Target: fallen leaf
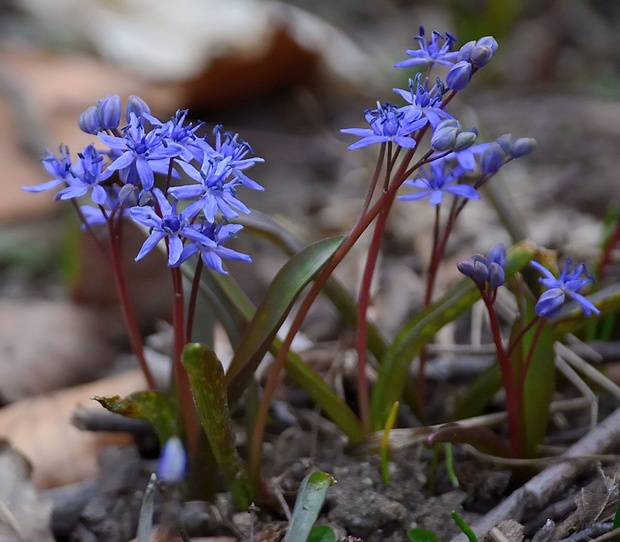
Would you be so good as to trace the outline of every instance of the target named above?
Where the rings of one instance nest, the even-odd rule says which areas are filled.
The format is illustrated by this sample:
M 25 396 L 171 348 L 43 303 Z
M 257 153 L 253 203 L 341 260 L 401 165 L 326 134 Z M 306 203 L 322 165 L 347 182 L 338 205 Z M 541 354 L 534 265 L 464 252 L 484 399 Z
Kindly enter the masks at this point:
M 93 396 L 113 394 L 126 395 L 146 387 L 141 372 L 135 370 L 87 384 L 21 401 L 0 409 L 0 435 L 10 441 L 13 446 L 27 457 L 33 468 L 33 481 L 38 488 L 54 487 L 80 481 L 94 476 L 98 473 L 97 457 L 99 449 L 104 446 L 114 444 L 132 444 L 132 438 L 127 434 L 94 433 L 81 431 L 72 425 L 71 420 L 74 410 L 81 405 L 92 407 L 97 404 L 89 399 Z

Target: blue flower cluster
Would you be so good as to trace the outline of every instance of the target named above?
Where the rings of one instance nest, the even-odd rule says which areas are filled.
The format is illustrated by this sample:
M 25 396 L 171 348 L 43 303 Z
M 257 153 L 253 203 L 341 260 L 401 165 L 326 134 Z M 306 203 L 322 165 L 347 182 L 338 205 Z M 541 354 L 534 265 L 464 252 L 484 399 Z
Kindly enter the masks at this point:
M 67 146 L 61 146 L 59 156 L 48 152 L 41 162 L 53 179 L 42 184 L 23 188 L 34 193 L 61 187 L 55 199 L 67 200 L 89 195 L 94 205 L 80 206 L 81 214 L 89 227 L 106 223 L 125 215 L 149 230 L 149 235 L 135 259 L 140 260 L 163 240 L 167 240 L 169 266 L 178 266 L 197 253 L 207 267 L 225 274 L 222 259 L 250 261 L 250 257 L 224 246 L 242 227 L 228 221 L 250 211 L 237 196 L 238 187 L 261 190 L 261 186 L 247 176 L 245 171 L 263 159 L 252 156 L 252 148 L 235 134 L 224 133 L 219 125 L 213 131 L 213 141 L 196 133 L 203 123 L 193 125 L 187 122 L 187 110 L 179 111 L 165 123 L 151 115 L 150 107 L 138 96 L 129 96 L 124 112 L 127 125 L 120 127 L 122 110 L 120 97 L 113 93 L 81 113 L 78 124 L 84 132 L 95 135 L 107 149 L 101 150 L 91 143 L 72 160 Z M 191 179 L 191 184 L 170 185 L 170 181 L 181 179 L 181 172 Z M 163 175 L 167 179 L 165 191 L 156 186 L 156 175 Z
M 455 93 L 465 88 L 476 71 L 486 65 L 497 51 L 498 45 L 495 39 L 489 36 L 467 43 L 457 51 L 452 50 L 456 37 L 449 33 L 443 34 L 433 30 L 430 40 L 426 39 L 424 28 L 420 27 L 420 35 L 415 38 L 419 48 L 405 51 L 410 58 L 394 64 L 399 68 L 426 68 L 426 76 L 419 73 L 409 81 L 409 89 L 392 89 L 407 103 L 400 107 L 390 103 L 378 103 L 377 108 L 367 110 L 364 115 L 371 128 L 349 128 L 340 131 L 362 138 L 348 147 L 352 150 L 379 143 L 393 144 L 406 149 L 415 149 L 427 129 L 432 130 L 430 168 L 420 168 L 416 178 L 405 181 L 405 185 L 420 189 L 417 193 L 400 196 L 401 200 L 414 200 L 428 197 L 431 205 L 441 205 L 445 194 L 467 199 L 480 199 L 475 187 L 465 182 L 464 178 L 474 175 L 485 177 L 493 175 L 507 162 L 531 152 L 535 145 L 535 140 L 528 138 L 513 139 L 511 135 L 505 135 L 490 143 L 475 144 L 478 134 L 476 129 L 463 130 L 458 122 L 446 109 L 448 102 Z M 449 66 L 444 82 L 438 77 L 431 86 L 429 75 L 434 66 Z
M 492 289 L 496 289 L 505 283 L 505 268 L 507 255 L 505 246 L 500 243 L 492 248 L 486 257 L 480 254 L 476 254 L 469 258 L 458 262 L 457 267 L 461 273 L 470 278 L 480 285 L 487 284 Z

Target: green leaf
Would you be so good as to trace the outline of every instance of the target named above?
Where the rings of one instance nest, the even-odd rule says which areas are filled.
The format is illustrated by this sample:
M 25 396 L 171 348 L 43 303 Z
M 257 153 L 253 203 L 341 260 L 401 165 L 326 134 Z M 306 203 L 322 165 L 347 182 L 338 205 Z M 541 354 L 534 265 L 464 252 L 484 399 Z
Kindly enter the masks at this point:
M 451 515 L 456 524 L 460 528 L 464 535 L 468 538 L 469 542 L 478 542 L 478 538 L 473 530 L 459 515 L 455 510 L 451 510 Z
M 328 261 L 341 244 L 344 237 L 340 236 L 317 242 L 300 251 L 287 262 L 278 273 L 270 285 L 262 302 L 257 309 L 236 350 L 227 375 L 230 401 L 234 402 L 241 396 L 249 381 L 272 342 L 298 295 Z
M 312 528 L 308 537 L 308 542 L 336 542 L 337 538 L 334 530 L 331 526 L 327 525 L 317 525 Z
M 408 379 L 409 365 L 414 358 L 445 324 L 449 323 L 468 310 L 479 299 L 480 293 L 471 279 L 465 278 L 454 286 L 445 294 L 409 321 L 397 336 L 382 361 L 377 381 L 371 399 L 371 417 L 373 430 L 378 431 L 384 426 L 392 404 L 400 399 Z M 530 241 L 523 241 L 512 248 L 508 255 L 506 267 L 506 279 L 510 278 L 531 260 L 538 248 Z
M 328 488 L 336 482 L 329 474 L 322 472 L 313 472 L 306 477 L 301 484 L 293 512 L 292 517 L 287 530 L 284 542 L 303 542 L 307 541 L 312 528 L 321 510 Z
M 431 531 L 427 529 L 421 528 L 412 528 L 407 531 L 407 535 L 408 539 L 412 542 L 440 542 L 439 538 Z
M 139 514 L 139 520 L 136 539 L 137 542 L 150 542 L 152 538 L 152 530 L 154 507 L 154 501 L 157 478 L 155 474 L 152 474 L 145 490 Z
M 147 421 L 153 425 L 161 444 L 165 442 L 171 437 L 179 434 L 178 421 L 178 412 L 175 398 L 164 392 L 151 390 L 136 392 L 124 398 L 117 396 L 102 397 L 98 396 L 92 398 L 97 401 L 105 408 L 112 412 L 129 418 Z
M 212 350 L 200 343 L 190 343 L 185 346 L 182 356 L 183 364 L 188 374 L 193 398 L 203 427 L 216 460 L 227 480 L 235 507 L 241 511 L 247 510 L 253 501 L 253 491 L 244 465 L 238 454 L 235 443 L 235 435 L 228 407 L 226 383 L 224 372 L 220 361 Z
M 544 325 L 536 342 L 525 381 L 524 394 L 522 401 L 522 426 L 523 430 L 522 457 L 536 457 L 537 449 L 546 436 L 549 416 L 549 409 L 555 390 L 555 364 L 554 341 L 550 325 Z M 527 358 L 537 326 L 525 334 L 523 340 L 523 359 Z M 526 305 L 526 314 L 524 321 L 528 322 L 535 314 L 533 300 L 528 299 Z

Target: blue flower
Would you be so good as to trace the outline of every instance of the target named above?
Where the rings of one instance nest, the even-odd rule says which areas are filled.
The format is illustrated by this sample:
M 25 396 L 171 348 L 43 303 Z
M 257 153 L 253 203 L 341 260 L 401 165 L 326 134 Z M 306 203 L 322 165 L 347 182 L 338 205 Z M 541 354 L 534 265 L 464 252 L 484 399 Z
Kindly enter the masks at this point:
M 440 65 L 451 66 L 458 55 L 458 51 L 452 52 L 452 45 L 456 41 L 456 37 L 446 31 L 445 42 L 440 44 L 441 40 L 444 40 L 444 36 L 437 31 L 433 31 L 431 39 L 427 41 L 425 38 L 425 30 L 421 25 L 420 30 L 420 35 L 414 38 L 419 44 L 419 49 L 415 50 L 407 50 L 406 53 L 410 58 L 396 63 L 393 67 L 403 68 L 421 65 L 427 65 L 432 66 L 436 64 Z
M 156 472 L 158 479 L 169 483 L 177 483 L 183 480 L 187 469 L 187 455 L 181 441 L 178 437 L 174 436 L 166 441 L 162 448 Z
M 153 250 L 162 239 L 168 238 L 168 265 L 172 267 L 179 265 L 184 242 L 184 238 L 199 242 L 209 243 L 208 238 L 191 226 L 191 222 L 201 210 L 202 206 L 201 202 L 194 202 L 178 214 L 176 208 L 177 202 L 170 203 L 159 188 L 154 188 L 152 192 L 156 200 L 159 210 L 152 207 L 134 207 L 129 210 L 130 215 L 134 221 L 149 228 L 149 235 L 135 259 L 137 261 Z
M 416 146 L 416 141 L 410 136 L 412 133 L 425 125 L 426 121 L 418 118 L 412 119 L 408 118 L 405 114 L 397 109 L 393 104 L 387 103 L 382 104 L 378 102 L 375 110 L 368 109 L 365 113 L 365 117 L 371 127 L 370 129 L 360 129 L 356 128 L 342 129 L 341 132 L 358 136 L 363 138 L 348 147 L 349 151 L 378 143 L 393 142 L 401 147 L 412 149 Z
M 441 108 L 444 89 L 443 85 L 439 79 L 429 91 L 428 86 L 428 79 L 421 83 L 420 78 L 421 74 L 417 74 L 414 80 L 409 79 L 409 90 L 397 89 L 392 89 L 410 104 L 398 109 L 405 114 L 405 118 L 411 121 L 418 121 L 418 119 L 424 119 L 423 126 L 429 123 L 434 127 L 443 119 L 450 119 L 454 117 Z
M 209 241 L 199 241 L 185 245 L 179 261 L 183 262 L 198 253 L 205 266 L 217 272 L 224 274 L 229 274 L 223 267 L 222 259 L 227 259 L 240 261 L 251 262 L 251 258 L 247 255 L 223 246 L 222 245 L 232 238 L 235 238 L 238 231 L 242 229 L 241 225 L 237 224 L 219 223 L 209 222 L 203 219 L 201 222 L 192 226 L 201 234 L 206 237 Z
M 452 170 L 448 169 L 444 160 L 437 160 L 430 163 L 430 170 L 427 168 L 421 168 L 421 174 L 418 178 L 405 181 L 403 185 L 413 186 L 422 190 L 416 193 L 399 196 L 399 199 L 404 201 L 421 199 L 429 196 L 429 203 L 433 205 L 440 205 L 443 200 L 444 194 L 447 193 L 467 199 L 480 199 L 480 194 L 470 185 L 458 183 L 459 178 L 453 174 Z
M 72 176 L 71 169 L 71 158 L 67 146 L 61 146 L 59 150 L 60 156 L 56 156 L 48 150 L 46 156 L 41 159 L 41 163 L 47 172 L 52 175 L 53 179 L 37 185 L 26 187 L 22 187 L 22 190 L 33 193 L 38 193 L 55 188 L 61 185 L 66 185 L 68 177 Z
M 108 198 L 106 191 L 99 183 L 103 180 L 103 176 L 104 156 L 90 143 L 82 152 L 77 154 L 79 159 L 71 169 L 71 174 L 66 180 L 68 186 L 57 193 L 56 198 L 64 200 L 80 197 L 91 191 L 92 200 L 98 205 L 106 205 Z
M 154 184 L 154 173 L 168 174 L 171 159 L 177 157 L 183 152 L 183 147 L 173 142 L 165 140 L 165 135 L 153 129 L 147 132 L 144 127 L 144 118 L 138 118 L 134 113 L 130 113 L 130 123 L 123 129 L 124 137 L 111 136 L 103 133 L 98 134 L 99 139 L 120 155 L 108 166 L 105 176 L 106 178 L 112 175 L 114 171 L 118 171 L 122 180 L 127 183 L 136 184 L 141 184 L 145 190 L 150 190 Z
M 600 314 L 600 310 L 586 298 L 577 292 L 588 284 L 594 283 L 594 278 L 588 274 L 584 263 L 575 267 L 571 260 L 567 259 L 565 266 L 558 279 L 547 269 L 535 260 L 529 263 L 545 276 L 538 280 L 548 289 L 540 297 L 535 307 L 536 315 L 546 318 L 552 318 L 558 314 L 567 297 L 577 302 L 581 307 L 586 315 Z
M 170 120 L 163 124 L 156 118 L 144 111 L 141 116 L 147 120 L 156 127 L 158 134 L 164 137 L 167 145 L 170 141 L 178 144 L 181 148 L 180 157 L 189 163 L 192 159 L 203 161 L 204 153 L 208 151 L 209 145 L 203 139 L 196 137 L 195 132 L 205 123 L 199 122 L 194 126 L 190 123 L 186 124 L 186 118 L 189 110 L 178 110 Z

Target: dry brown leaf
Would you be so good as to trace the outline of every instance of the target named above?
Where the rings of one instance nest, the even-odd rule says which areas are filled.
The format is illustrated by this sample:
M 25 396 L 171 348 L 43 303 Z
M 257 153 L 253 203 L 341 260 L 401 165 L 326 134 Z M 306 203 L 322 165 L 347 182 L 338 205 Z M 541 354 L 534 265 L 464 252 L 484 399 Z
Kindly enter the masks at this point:
M 87 384 L 15 403 L 0 410 L 0 435 L 10 441 L 12 445 L 26 456 L 33 466 L 33 480 L 37 487 L 46 488 L 73 483 L 96 475 L 98 471 L 97 460 L 98 450 L 107 444 L 131 444 L 131 438 L 124 434 L 92 433 L 80 431 L 70 423 L 74 410 L 81 405 L 93 406 L 97 404 L 89 399 L 96 395 L 126 395 L 146 387 L 142 374 L 136 370 Z

